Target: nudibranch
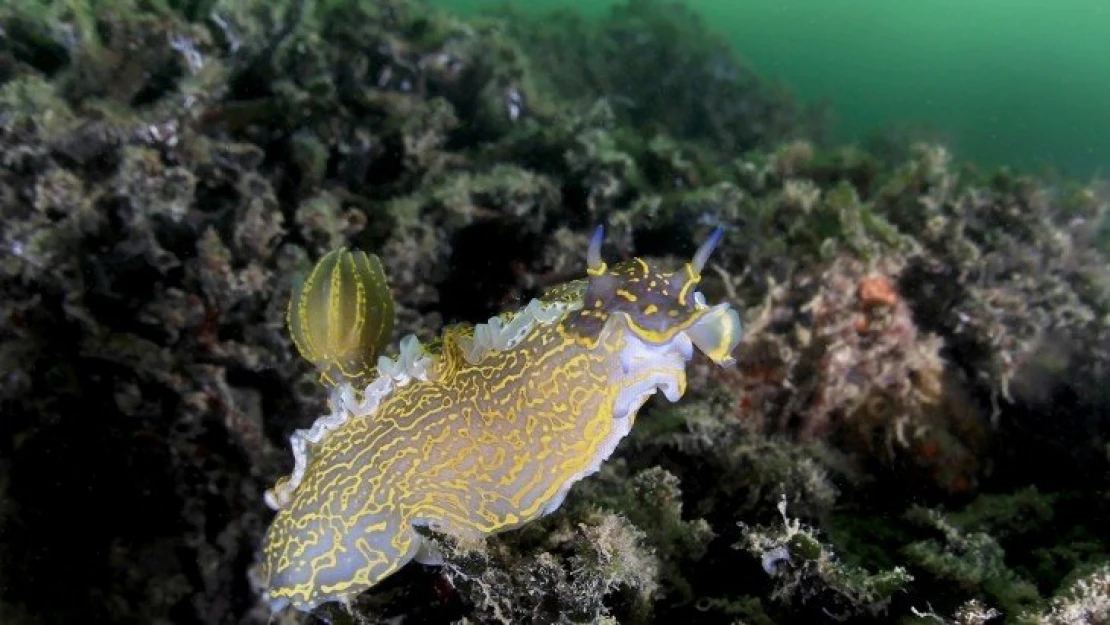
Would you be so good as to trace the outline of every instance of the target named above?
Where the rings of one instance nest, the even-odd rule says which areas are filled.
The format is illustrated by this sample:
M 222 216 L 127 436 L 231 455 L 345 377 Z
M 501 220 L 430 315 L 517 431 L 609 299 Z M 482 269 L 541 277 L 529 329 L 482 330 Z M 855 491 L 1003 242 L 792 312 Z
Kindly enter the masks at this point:
M 738 313 L 726 303 L 709 306 L 697 288 L 708 258 L 724 233 L 717 228 L 682 269 L 670 273 L 639 257 L 609 268 L 601 256 L 602 231 L 599 227 L 588 245 L 587 277 L 554 287 L 519 310 L 496 316 L 484 324 L 451 326 L 433 344 L 423 345 L 411 334 L 401 341 L 397 359 L 379 355 L 391 327 L 393 304 L 378 258 L 341 249 L 323 257 L 290 303 L 289 326 L 302 355 L 317 365 L 330 389 L 329 412 L 290 437 L 296 466 L 266 494 L 266 504 L 278 511 L 263 541 L 260 570 L 266 600 L 274 611 L 290 606 L 307 611 L 327 601 L 347 602 L 412 561 L 435 561 L 416 526 L 475 539 L 514 528 L 557 510 L 574 483 L 596 472 L 631 428 L 639 408 L 659 390 L 672 403 L 686 392 L 686 365 L 697 348 L 719 365 L 730 365 L 742 329 Z

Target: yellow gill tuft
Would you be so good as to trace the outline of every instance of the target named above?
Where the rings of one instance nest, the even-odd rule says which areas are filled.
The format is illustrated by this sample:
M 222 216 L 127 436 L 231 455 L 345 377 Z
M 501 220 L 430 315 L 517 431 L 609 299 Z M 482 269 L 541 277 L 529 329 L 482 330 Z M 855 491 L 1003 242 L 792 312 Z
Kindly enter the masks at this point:
M 376 360 L 388 342 L 391 335 L 394 321 L 394 303 L 380 259 L 375 255 L 339 248 L 324 255 L 296 288 L 290 301 L 287 316 L 288 329 L 300 354 L 319 368 L 323 381 L 333 386 L 343 381 L 362 386 L 372 378 Z

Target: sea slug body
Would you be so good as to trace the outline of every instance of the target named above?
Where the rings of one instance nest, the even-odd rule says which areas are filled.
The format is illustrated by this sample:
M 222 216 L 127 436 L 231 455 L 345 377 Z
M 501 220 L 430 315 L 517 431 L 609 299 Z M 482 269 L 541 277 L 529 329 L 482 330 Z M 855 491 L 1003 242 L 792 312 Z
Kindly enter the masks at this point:
M 434 345 L 423 346 L 412 335 L 402 340 L 397 360 L 378 355 L 393 320 L 376 318 L 394 310 L 378 259 L 341 250 L 324 257 L 290 304 L 290 326 L 300 351 L 321 369 L 323 382 L 331 385 L 330 412 L 291 438 L 296 468 L 265 495 L 267 503 L 278 511 L 263 542 L 260 571 L 266 599 L 274 611 L 290 606 L 307 611 L 327 601 L 348 601 L 415 559 L 427 559 L 417 525 L 464 537 L 479 537 L 514 528 L 557 510 L 574 482 L 595 473 L 632 426 L 639 407 L 658 390 L 674 402 L 686 391 L 685 367 L 696 347 L 719 365 L 729 365 L 741 331 L 738 313 L 726 303 L 710 306 L 696 289 L 706 262 L 723 235 L 718 228 L 681 269 L 671 274 L 640 258 L 609 268 L 602 260 L 600 227 L 589 244 L 587 277 L 555 287 L 520 310 L 495 317 L 482 325 L 449 327 Z

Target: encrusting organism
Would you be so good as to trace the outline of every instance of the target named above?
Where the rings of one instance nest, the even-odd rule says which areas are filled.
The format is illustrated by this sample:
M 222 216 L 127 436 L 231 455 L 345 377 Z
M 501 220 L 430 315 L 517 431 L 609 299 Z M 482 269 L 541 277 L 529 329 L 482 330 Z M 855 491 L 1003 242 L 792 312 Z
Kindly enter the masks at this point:
M 261 571 L 265 597 L 275 611 L 290 605 L 307 611 L 325 602 L 350 600 L 414 559 L 433 563 L 438 557 L 414 528 L 421 526 L 462 538 L 478 538 L 519 526 L 558 509 L 572 484 L 596 471 L 630 429 L 640 406 L 658 391 L 676 402 L 686 389 L 686 366 L 696 347 L 719 365 L 730 365 L 741 334 L 740 315 L 727 303 L 709 306 L 697 288 L 704 266 L 724 234 L 719 227 L 680 270 L 669 273 L 638 257 L 610 268 L 601 258 L 602 228 L 598 228 L 589 244 L 587 277 L 556 286 L 523 307 L 476 326 L 449 326 L 438 340 L 424 346 L 412 335 L 402 339 L 397 360 L 379 355 L 390 321 L 376 317 L 393 310 L 381 265 L 364 254 L 341 250 L 325 256 L 290 303 L 290 329 L 303 356 L 317 365 L 330 388 L 330 412 L 291 436 L 296 468 L 266 493 L 266 502 L 278 512 L 264 539 Z

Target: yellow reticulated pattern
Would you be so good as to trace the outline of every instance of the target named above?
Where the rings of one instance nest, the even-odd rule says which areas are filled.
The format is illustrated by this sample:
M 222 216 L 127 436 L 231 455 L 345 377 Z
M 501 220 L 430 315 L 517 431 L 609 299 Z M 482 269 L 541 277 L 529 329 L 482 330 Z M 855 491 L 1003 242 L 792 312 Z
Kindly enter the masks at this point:
M 332 395 L 333 411 L 293 437 L 298 468 L 277 486 L 271 499 L 278 512 L 263 541 L 261 573 L 270 607 L 309 610 L 326 601 L 347 601 L 426 552 L 418 526 L 465 537 L 480 537 L 521 525 L 556 510 L 573 483 L 595 472 L 630 428 L 642 403 L 657 392 L 676 402 L 686 389 L 685 365 L 695 346 L 720 364 L 729 364 L 740 335 L 739 316 L 726 303 L 708 307 L 696 289 L 701 266 L 722 234 L 717 231 L 681 271 L 666 274 L 640 259 L 611 269 L 600 261 L 600 233 L 591 244 L 588 277 L 548 291 L 544 298 L 478 326 L 449 328 L 431 350 L 405 338 L 399 360 L 382 359 L 370 384 L 352 384 L 354 368 L 342 368 Z M 359 319 L 369 300 L 343 289 L 364 281 L 352 254 L 340 251 L 340 257 L 324 262 L 295 297 L 290 325 L 304 356 L 325 366 L 351 363 L 354 352 L 380 351 L 381 333 L 367 332 Z
M 548 327 L 538 328 L 514 350 L 489 354 L 477 367 L 468 365 L 455 344 L 448 342 L 438 364 L 435 383 L 411 384 L 397 389 L 371 418 L 354 418 L 322 442 L 290 505 L 278 513 L 266 539 L 264 559 L 269 578 L 271 602 L 312 606 L 322 597 L 352 594 L 370 587 L 413 557 L 420 539 L 412 525 L 425 525 L 463 536 L 483 536 L 541 517 L 569 479 L 589 467 L 616 425 L 610 411 L 616 390 L 609 382 L 610 355 L 620 347 L 615 341 L 592 351 L 573 348 L 573 341 Z
M 394 321 L 394 304 L 380 260 L 377 256 L 342 248 L 330 252 L 320 259 L 306 278 L 296 289 L 290 301 L 287 317 L 289 331 L 300 354 L 319 368 L 324 382 L 334 385 L 342 380 L 363 385 L 370 380 L 377 357 L 389 341 Z

